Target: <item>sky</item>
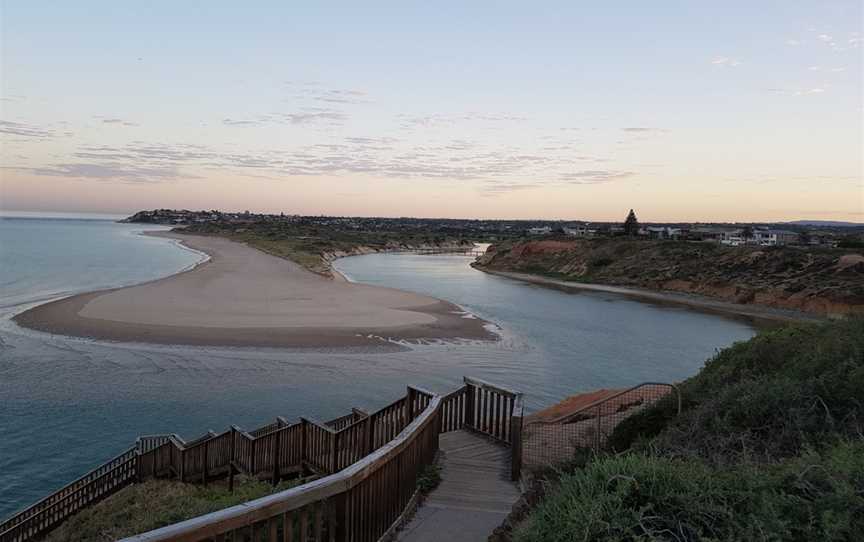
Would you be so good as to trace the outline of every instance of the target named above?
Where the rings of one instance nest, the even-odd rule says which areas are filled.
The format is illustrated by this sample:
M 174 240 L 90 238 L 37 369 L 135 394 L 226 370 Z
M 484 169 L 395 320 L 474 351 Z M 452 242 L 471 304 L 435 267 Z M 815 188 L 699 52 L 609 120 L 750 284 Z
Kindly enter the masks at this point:
M 0 211 L 131 213 L 140 209 L 179 208 L 336 215 L 619 220 L 633 207 L 642 221 L 778 221 L 802 219 L 864 221 L 864 61 L 862 1 L 854 0 L 467 2 L 324 2 L 129 2 L 0 0 Z

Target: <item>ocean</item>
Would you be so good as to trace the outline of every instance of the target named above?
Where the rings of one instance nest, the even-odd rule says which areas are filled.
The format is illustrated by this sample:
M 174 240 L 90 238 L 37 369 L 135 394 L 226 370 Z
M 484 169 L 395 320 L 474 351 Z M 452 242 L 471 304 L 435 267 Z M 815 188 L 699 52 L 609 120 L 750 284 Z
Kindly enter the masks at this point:
M 337 260 L 336 268 L 352 280 L 421 292 L 451 301 L 498 326 L 501 341 L 408 345 L 402 351 L 382 353 L 359 350 L 304 351 L 252 348 L 218 348 L 111 343 L 49 335 L 18 328 L 9 318 L 35 303 L 76 293 L 136 283 L 176 273 L 201 261 L 202 255 L 183 248 L 169 240 L 139 235 L 144 229 L 163 229 L 102 220 L 72 219 L 0 218 L 0 518 L 6 517 L 131 446 L 138 434 L 175 432 L 189 439 L 234 424 L 251 428 L 282 416 L 292 419 L 302 415 L 326 419 L 356 407 L 376 409 L 402 394 L 407 383 L 439 391 L 455 389 L 464 375 L 480 377 L 524 391 L 528 410 L 537 409 L 574 393 L 604 387 L 625 387 L 644 381 L 677 381 L 694 374 L 717 349 L 754 335 L 754 327 L 746 321 L 669 305 L 653 305 L 610 294 L 564 292 L 481 273 L 468 267 L 471 259 L 463 256 L 369 255 Z

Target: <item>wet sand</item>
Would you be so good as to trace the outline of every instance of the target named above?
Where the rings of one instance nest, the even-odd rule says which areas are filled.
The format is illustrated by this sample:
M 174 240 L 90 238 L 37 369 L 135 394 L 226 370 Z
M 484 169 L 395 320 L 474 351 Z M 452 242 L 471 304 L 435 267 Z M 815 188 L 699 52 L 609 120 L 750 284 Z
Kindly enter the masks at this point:
M 473 339 L 495 339 L 482 320 L 465 317 L 456 305 L 430 297 L 399 290 L 332 280 L 317 275 L 292 262 L 223 238 L 162 232 L 156 235 L 180 240 L 185 246 L 209 254 L 210 260 L 191 270 L 139 285 L 83 294 L 41 305 L 17 315 L 14 321 L 24 327 L 57 334 L 116 341 L 198 345 L 319 348 L 326 347 L 385 346 L 396 340 Z

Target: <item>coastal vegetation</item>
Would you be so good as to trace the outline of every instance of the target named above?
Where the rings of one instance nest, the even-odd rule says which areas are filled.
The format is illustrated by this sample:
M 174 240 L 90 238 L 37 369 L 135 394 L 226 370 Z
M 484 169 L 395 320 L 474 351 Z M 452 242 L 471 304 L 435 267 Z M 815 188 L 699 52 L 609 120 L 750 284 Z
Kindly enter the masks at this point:
M 594 283 L 701 295 L 741 304 L 752 304 L 828 315 L 864 312 L 864 251 L 840 248 L 804 248 L 789 246 L 748 246 L 732 247 L 710 242 L 637 240 L 620 238 L 515 240 L 496 243 L 474 264 L 476 268 L 489 271 L 528 273 L 576 283 Z
M 728 347 L 709 360 L 700 373 L 680 384 L 683 413 L 676 417 L 664 401 L 633 416 L 616 428 L 607 453 L 578 460 L 551 479 L 552 488 L 516 531 L 513 538 L 519 542 L 658 540 L 732 540 L 854 540 L 864 529 L 864 318 L 857 317 L 830 323 L 791 326 L 762 332 L 751 340 Z
M 170 480 L 151 480 L 126 487 L 111 497 L 91 507 L 85 509 L 69 519 L 45 538 L 45 542 L 100 542 L 117 539 L 145 532 L 281 491 L 297 485 L 297 480 L 284 481 L 275 486 L 249 478 L 237 478 L 234 491 L 230 493 L 224 483 L 214 483 L 207 487 Z
M 484 240 L 487 236 L 457 229 L 449 230 L 438 230 L 422 228 L 382 229 L 354 229 L 345 225 L 321 226 L 313 223 L 281 221 L 259 221 L 240 225 L 227 222 L 209 222 L 185 226 L 182 231 L 199 235 L 214 235 L 245 243 L 265 252 L 292 260 L 314 272 L 325 275 L 330 275 L 330 261 L 339 256 L 405 249 L 424 248 L 471 248 L 475 242 Z

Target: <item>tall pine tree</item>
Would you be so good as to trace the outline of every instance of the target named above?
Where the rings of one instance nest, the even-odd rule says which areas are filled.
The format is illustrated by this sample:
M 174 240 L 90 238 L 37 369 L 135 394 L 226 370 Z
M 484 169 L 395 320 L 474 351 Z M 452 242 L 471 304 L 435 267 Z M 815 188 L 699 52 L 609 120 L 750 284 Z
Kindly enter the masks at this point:
M 638 235 L 639 231 L 639 224 L 637 218 L 633 209 L 631 209 L 625 221 L 623 226 L 625 235 L 632 236 Z

